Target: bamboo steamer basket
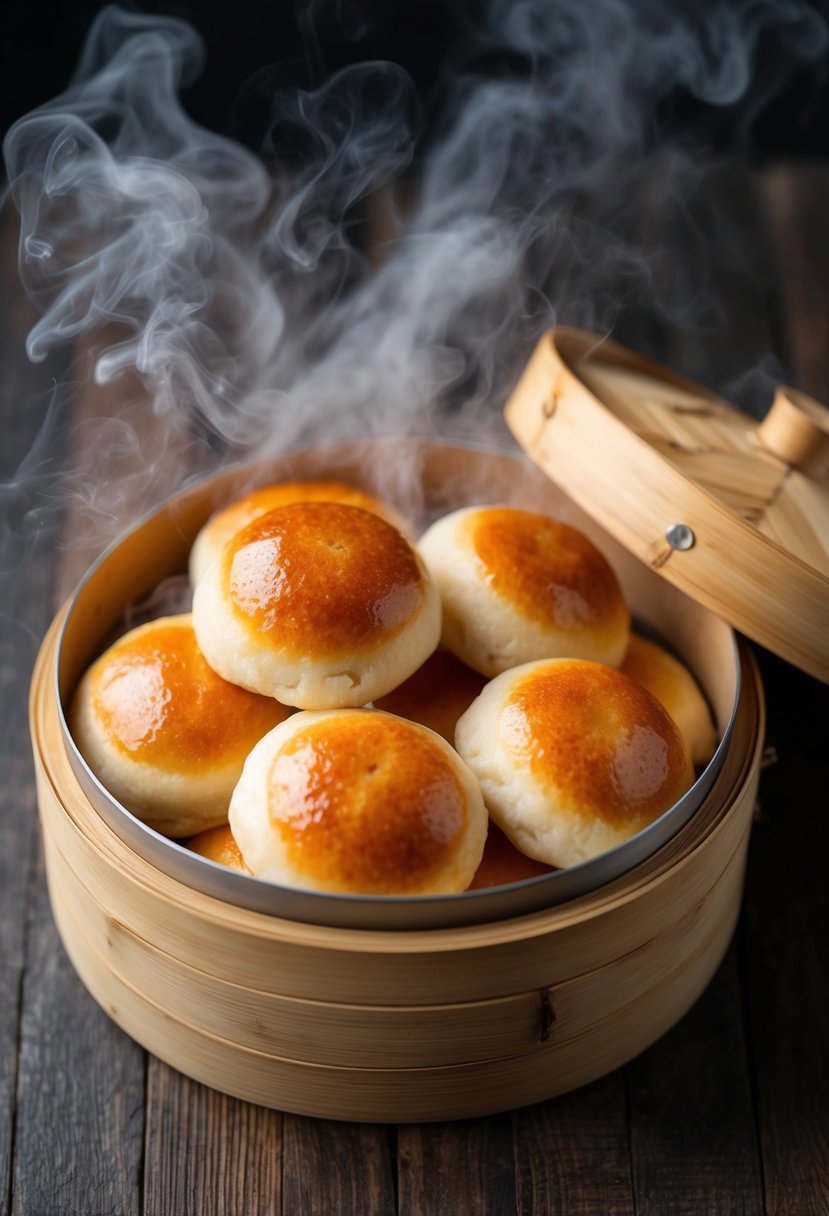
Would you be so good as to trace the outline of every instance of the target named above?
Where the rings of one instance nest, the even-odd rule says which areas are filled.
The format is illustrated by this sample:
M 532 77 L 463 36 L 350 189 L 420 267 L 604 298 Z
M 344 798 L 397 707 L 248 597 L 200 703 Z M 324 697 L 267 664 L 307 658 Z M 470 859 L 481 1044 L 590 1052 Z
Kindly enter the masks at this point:
M 738 915 L 763 742 L 764 699 L 750 651 L 725 620 L 664 576 L 667 562 L 641 561 L 577 500 L 520 458 L 433 442 L 377 442 L 297 452 L 246 473 L 234 471 L 196 487 L 143 522 L 105 558 L 80 595 L 58 615 L 42 645 L 31 687 L 31 725 L 49 892 L 56 921 L 69 956 L 90 993 L 121 1027 L 154 1054 L 195 1079 L 243 1099 L 303 1114 L 345 1119 L 405 1122 L 483 1115 L 554 1096 L 616 1068 L 651 1044 L 689 1008 L 710 980 L 728 944 Z M 338 476 L 386 492 L 377 470 L 388 469 L 392 453 L 403 458 L 426 515 L 474 501 L 511 501 L 560 515 L 596 538 L 616 569 L 635 615 L 671 641 L 705 688 L 723 737 L 715 763 L 697 788 L 697 804 L 623 867 L 559 900 L 527 884 L 496 890 L 484 913 L 454 920 L 445 906 L 407 924 L 408 909 L 374 908 L 375 924 L 338 909 L 333 923 L 315 923 L 315 914 L 279 915 L 198 888 L 107 820 L 67 741 L 60 703 L 124 610 L 160 579 L 184 567 L 190 543 L 211 510 L 251 486 L 280 477 Z M 550 456 L 549 363 L 539 373 L 537 356 L 509 402 L 509 422 L 535 458 Z M 578 377 L 572 391 L 557 380 L 561 398 L 585 387 Z

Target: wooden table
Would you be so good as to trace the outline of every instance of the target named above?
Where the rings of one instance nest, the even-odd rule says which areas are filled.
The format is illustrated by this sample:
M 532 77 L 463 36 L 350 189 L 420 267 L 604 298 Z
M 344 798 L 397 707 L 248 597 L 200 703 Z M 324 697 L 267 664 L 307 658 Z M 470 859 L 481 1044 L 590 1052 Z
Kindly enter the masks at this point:
M 727 957 L 699 1003 L 666 1037 L 623 1069 L 573 1094 L 510 1114 L 455 1124 L 392 1127 L 316 1121 L 253 1107 L 207 1090 L 151 1057 L 114 1026 L 81 988 L 58 940 L 45 889 L 25 714 L 25 693 L 37 640 L 90 556 L 79 543 L 95 514 L 96 422 L 116 410 L 119 390 L 92 390 L 83 352 L 72 352 L 74 387 L 57 394 L 47 414 L 42 393 L 70 372 L 66 353 L 32 369 L 21 345 L 34 316 L 16 288 L 12 225 L 5 223 L 2 262 L 2 530 L 2 816 L 0 820 L 0 1211 L 41 1216 L 113 1216 L 117 1213 L 324 1216 L 468 1214 L 756 1214 L 812 1216 L 829 1211 L 829 697 L 826 689 L 767 654 L 759 655 L 770 701 L 768 740 L 779 756 L 764 776 L 749 865 L 744 914 Z M 769 355 L 779 360 L 791 382 L 829 401 L 829 171 L 821 166 L 777 165 L 755 174 L 733 168 L 714 174 L 692 209 L 704 200 L 705 268 L 696 247 L 656 273 L 702 275 L 715 306 L 704 332 L 689 332 L 632 306 L 620 317 L 619 336 L 718 387 Z M 45 505 L 62 452 L 70 445 L 88 461 L 87 489 L 73 499 Z M 119 458 L 126 487 L 137 457 L 126 446 Z M 164 430 L 155 429 L 149 447 L 164 448 Z

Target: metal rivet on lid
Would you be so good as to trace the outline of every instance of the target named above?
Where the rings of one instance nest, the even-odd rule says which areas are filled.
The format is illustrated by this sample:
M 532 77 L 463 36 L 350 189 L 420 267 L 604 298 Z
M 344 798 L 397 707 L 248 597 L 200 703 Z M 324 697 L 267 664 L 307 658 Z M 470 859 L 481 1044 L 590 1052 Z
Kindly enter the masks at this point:
M 696 539 L 693 530 L 687 525 L 680 523 L 674 523 L 666 529 L 665 536 L 672 549 L 677 550 L 687 550 L 693 547 Z

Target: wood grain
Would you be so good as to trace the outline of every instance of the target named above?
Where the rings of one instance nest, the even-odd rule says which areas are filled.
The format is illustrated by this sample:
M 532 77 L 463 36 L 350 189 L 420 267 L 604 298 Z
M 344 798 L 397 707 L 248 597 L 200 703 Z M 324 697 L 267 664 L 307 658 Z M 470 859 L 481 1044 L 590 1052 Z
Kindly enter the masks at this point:
M 372 1124 L 343 1123 L 285 1115 L 283 1123 L 283 1155 L 282 1212 L 287 1216 L 330 1216 L 334 1213 L 365 1213 L 371 1216 L 395 1216 L 395 1198 L 393 1164 L 386 1129 Z
M 18 1057 L 18 1032 L 19 1010 L 21 999 L 22 965 L 4 965 L 0 966 L 0 1212 L 6 1213 L 10 1210 L 12 1169 L 14 1150 L 14 1134 L 16 1119 L 16 1104 Z
M 575 1092 L 546 1103 L 515 1112 L 513 1119 L 518 1207 L 521 1216 L 544 1212 L 560 1212 L 572 1216 L 632 1216 L 635 1211 L 631 1174 L 630 1147 L 623 1071 L 618 1071 Z
M 753 837 L 747 894 L 744 960 L 754 1081 L 769 1216 L 793 1216 L 829 1210 L 829 966 L 826 944 L 829 939 L 829 890 L 824 859 L 829 855 L 829 829 L 825 793 L 829 785 L 825 730 L 829 715 L 829 690 L 787 669 L 771 656 L 763 655 L 763 671 L 774 697 L 767 736 L 781 760 L 766 772 L 761 793 L 761 813 Z M 798 715 L 792 719 L 791 706 L 798 705 Z
M 144 1052 L 124 1036 L 87 995 L 59 944 L 48 902 L 43 872 L 39 868 L 33 880 L 22 1005 L 12 1213 L 19 1216 L 41 1213 L 57 1216 L 130 1216 L 139 1213 L 143 1131 Z
M 449 1212 L 462 1212 L 467 1216 L 488 1216 L 492 1213 L 508 1216 L 516 1211 L 516 1186 L 511 1121 L 508 1114 L 487 1119 L 426 1126 L 406 1125 L 398 1130 L 398 1160 L 399 1216 L 441 1216 Z
M 146 1151 L 144 1166 L 146 1180 L 142 1216 L 243 1216 L 268 1216 L 281 1210 L 282 1166 L 282 1115 L 212 1092 L 151 1057 L 148 1061 Z

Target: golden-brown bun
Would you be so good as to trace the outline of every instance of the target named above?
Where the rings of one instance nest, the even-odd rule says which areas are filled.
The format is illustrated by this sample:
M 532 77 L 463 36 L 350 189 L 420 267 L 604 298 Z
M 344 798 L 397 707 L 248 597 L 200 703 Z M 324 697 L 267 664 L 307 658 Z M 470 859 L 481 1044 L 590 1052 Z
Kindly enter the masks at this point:
M 70 730 L 83 756 L 104 787 L 128 809 L 153 828 L 171 837 L 185 837 L 227 821 L 229 798 L 252 745 L 289 713 L 279 702 L 246 691 L 218 677 L 199 651 L 189 614 L 157 619 L 124 635 L 92 665 L 81 680 L 71 706 Z
M 681 734 L 665 710 L 644 687 L 609 666 L 578 660 L 550 660 L 524 665 L 494 679 L 460 720 L 456 732 L 456 748 L 479 779 L 491 816 L 521 851 L 552 866 L 572 866 L 611 849 L 651 823 L 681 797 L 693 782 L 693 768 Z
M 444 649 L 437 649 L 415 673 L 391 692 L 373 702 L 376 708 L 419 723 L 435 731 L 452 744 L 457 721 L 485 686 L 486 679 L 461 662 L 450 652 Z
M 482 859 L 468 890 L 473 890 L 505 885 L 520 882 L 553 872 L 553 867 L 529 857 L 517 849 L 495 823 L 490 823 Z
M 440 597 L 419 557 L 399 531 L 377 516 L 356 507 L 328 502 L 303 502 L 281 507 L 257 518 L 227 543 L 220 559 L 209 567 L 194 592 L 193 619 L 198 641 L 209 663 L 226 679 L 299 708 L 312 709 L 360 706 L 388 692 L 412 673 L 437 646 L 440 630 Z
M 443 610 L 442 642 L 465 663 L 489 677 L 526 662 L 549 657 L 577 657 L 617 665 L 624 656 L 629 636 L 629 613 L 610 565 L 587 537 L 574 528 L 539 514 L 507 507 L 469 507 L 455 512 L 433 523 L 420 540 L 419 549 L 439 589 Z
M 389 505 L 369 493 L 344 483 L 333 481 L 308 481 L 304 482 L 288 482 L 265 486 L 253 491 L 212 516 L 198 534 L 191 550 L 189 565 L 190 583 L 195 586 L 208 566 L 219 557 L 226 543 L 237 533 L 258 517 L 276 508 L 297 502 L 314 501 L 340 502 L 367 510 L 385 519 L 405 535 L 409 533 L 405 519 Z
M 717 735 L 708 705 L 699 687 L 688 669 L 677 659 L 655 643 L 633 634 L 620 670 L 645 686 L 665 708 L 678 726 L 684 738 L 694 765 L 703 767 L 711 758 L 717 746 Z
M 244 873 L 250 872 L 244 861 L 228 824 L 224 824 L 198 834 L 187 842 L 188 848 L 206 858 L 215 862 Z
M 365 895 L 417 895 L 455 893 L 466 890 L 481 859 L 488 820 L 478 783 L 448 743 L 427 728 L 379 711 L 366 709 L 297 714 L 273 730 L 253 749 L 231 800 L 230 825 L 246 864 L 256 876 L 296 888 Z

